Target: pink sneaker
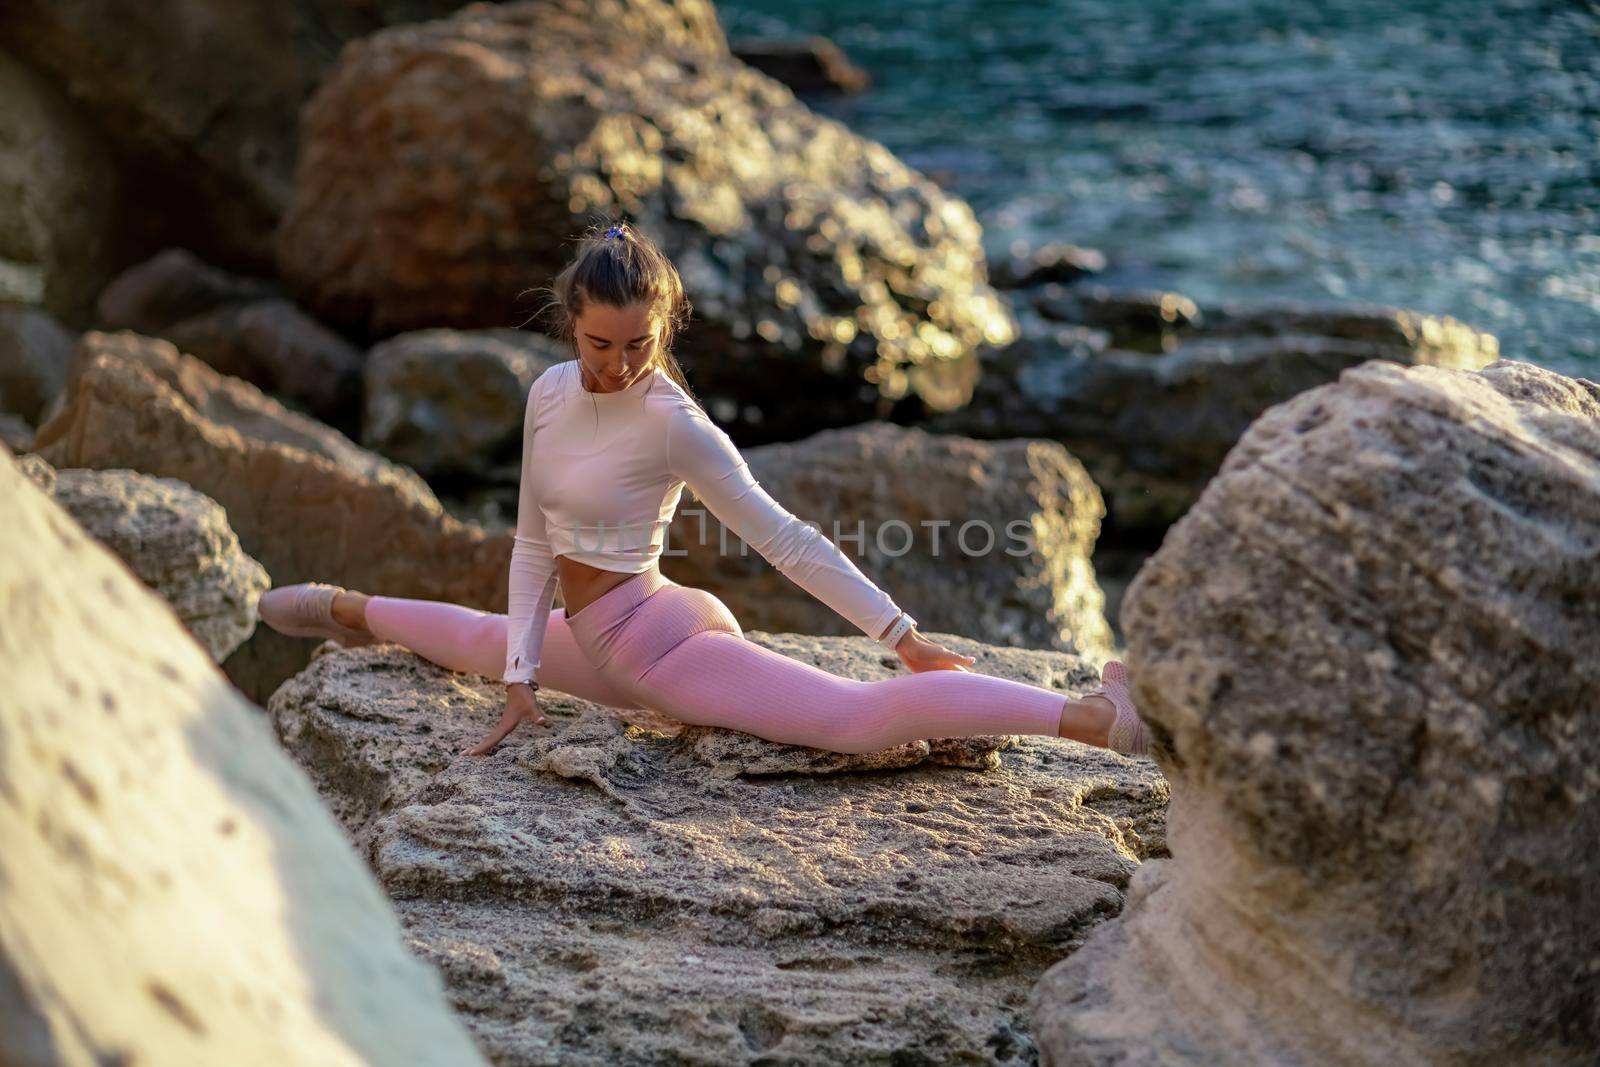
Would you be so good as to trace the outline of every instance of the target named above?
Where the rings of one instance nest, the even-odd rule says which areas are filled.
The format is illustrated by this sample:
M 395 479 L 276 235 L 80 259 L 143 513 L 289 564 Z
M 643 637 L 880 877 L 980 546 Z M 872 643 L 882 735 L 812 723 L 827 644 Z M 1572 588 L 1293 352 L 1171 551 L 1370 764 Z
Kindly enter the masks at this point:
M 1149 756 L 1150 731 L 1135 709 L 1128 686 L 1126 669 L 1122 661 L 1110 660 L 1102 668 L 1102 685 L 1082 696 L 1098 695 L 1108 698 L 1116 709 L 1116 716 L 1109 732 L 1107 746 L 1111 750 L 1128 755 Z
M 338 622 L 332 615 L 332 605 L 335 597 L 344 588 L 326 583 L 310 582 L 270 589 L 261 596 L 258 609 L 262 621 L 279 633 L 294 637 L 320 637 L 334 640 L 345 647 L 354 647 L 373 643 L 377 639 L 369 632 L 352 629 Z

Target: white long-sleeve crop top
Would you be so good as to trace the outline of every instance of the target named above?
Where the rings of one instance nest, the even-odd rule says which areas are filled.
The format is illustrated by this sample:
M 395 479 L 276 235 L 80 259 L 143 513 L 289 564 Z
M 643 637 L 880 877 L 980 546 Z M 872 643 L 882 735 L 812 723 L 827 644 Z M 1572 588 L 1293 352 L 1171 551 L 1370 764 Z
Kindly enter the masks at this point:
M 874 639 L 899 615 L 899 608 L 822 531 L 790 514 L 759 485 L 732 441 L 669 375 L 654 368 L 622 391 L 595 394 L 582 387 L 576 358 L 547 368 L 534 383 L 526 407 L 517 525 L 509 575 L 506 682 L 534 680 L 557 582 L 555 556 L 560 555 L 606 570 L 637 573 L 649 569 L 661 553 L 684 486 L 691 487 L 713 515 L 783 574 Z

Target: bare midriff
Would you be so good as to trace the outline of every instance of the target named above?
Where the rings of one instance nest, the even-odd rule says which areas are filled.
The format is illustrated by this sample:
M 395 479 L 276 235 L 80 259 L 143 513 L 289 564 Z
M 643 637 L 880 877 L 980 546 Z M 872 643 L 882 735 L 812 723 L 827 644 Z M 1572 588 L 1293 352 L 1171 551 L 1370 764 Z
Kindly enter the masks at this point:
M 618 572 L 595 567 L 557 554 L 555 558 L 565 613 L 565 617 L 569 619 L 611 589 L 634 576 L 639 572 Z

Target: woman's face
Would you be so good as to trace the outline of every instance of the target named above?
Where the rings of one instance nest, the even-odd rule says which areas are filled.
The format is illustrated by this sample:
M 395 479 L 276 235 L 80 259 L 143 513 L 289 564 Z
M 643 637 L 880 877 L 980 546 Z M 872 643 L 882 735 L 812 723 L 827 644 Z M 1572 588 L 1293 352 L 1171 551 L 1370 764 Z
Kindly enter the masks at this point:
M 658 335 L 657 323 L 648 304 L 638 303 L 619 308 L 591 301 L 575 321 L 575 338 L 583 368 L 584 387 L 592 392 L 610 392 L 623 389 L 635 382 L 655 358 Z

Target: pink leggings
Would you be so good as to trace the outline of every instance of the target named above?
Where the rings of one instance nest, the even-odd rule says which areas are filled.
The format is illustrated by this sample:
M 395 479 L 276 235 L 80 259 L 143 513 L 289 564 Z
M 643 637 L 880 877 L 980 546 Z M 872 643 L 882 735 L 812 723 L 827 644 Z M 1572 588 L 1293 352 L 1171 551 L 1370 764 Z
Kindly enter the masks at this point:
M 653 568 L 621 582 L 571 617 L 559 608 L 550 611 L 538 675 L 540 685 L 614 708 L 649 708 L 686 723 L 738 730 L 774 741 L 850 753 L 871 752 L 920 739 L 996 734 L 1057 734 L 1066 693 L 970 671 L 935 670 L 866 682 L 839 676 L 745 640 L 740 625 L 722 601 L 707 591 L 679 585 Z M 506 617 L 440 602 L 375 596 L 367 603 L 367 625 L 379 639 L 397 643 L 446 668 L 498 678 L 505 661 Z

